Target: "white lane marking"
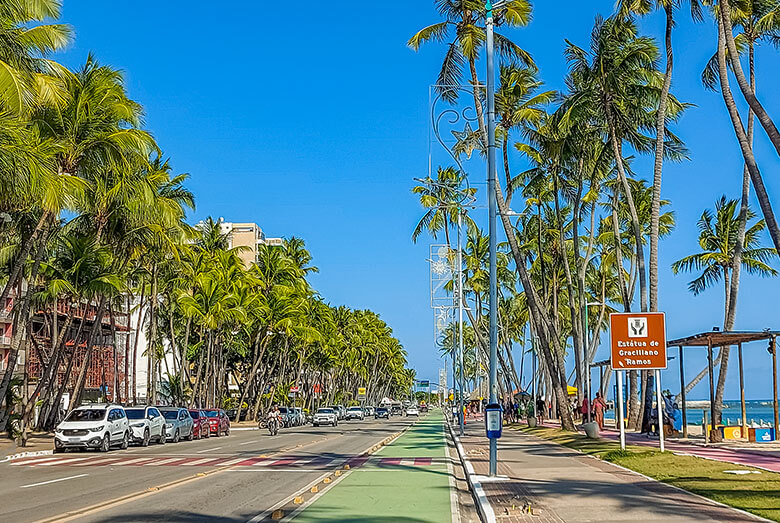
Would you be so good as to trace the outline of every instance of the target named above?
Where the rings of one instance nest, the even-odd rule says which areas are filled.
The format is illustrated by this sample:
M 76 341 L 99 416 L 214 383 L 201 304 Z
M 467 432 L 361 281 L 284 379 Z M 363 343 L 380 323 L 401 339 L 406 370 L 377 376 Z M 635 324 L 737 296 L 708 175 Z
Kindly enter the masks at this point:
M 415 460 L 413 459 L 402 459 L 400 463 L 398 464 L 401 466 L 414 466 L 415 464 Z
M 256 443 L 256 440 L 252 440 L 242 443 L 238 444 L 241 446 L 250 444 L 255 443 Z
M 216 447 L 214 448 L 201 450 L 196 452 L 197 454 L 214 451 L 222 448 L 224 447 Z
M 21 486 L 20 488 L 28 488 L 38 486 L 64 481 L 81 477 L 89 475 L 85 473 L 86 474 L 81 474 L 68 477 L 61 478 L 42 482 Z
M 58 461 L 43 463 L 38 464 L 38 466 L 49 466 L 56 465 L 56 466 L 74 462 L 81 461 L 89 459 L 89 457 L 82 457 L 78 458 L 75 458 L 65 459 Z

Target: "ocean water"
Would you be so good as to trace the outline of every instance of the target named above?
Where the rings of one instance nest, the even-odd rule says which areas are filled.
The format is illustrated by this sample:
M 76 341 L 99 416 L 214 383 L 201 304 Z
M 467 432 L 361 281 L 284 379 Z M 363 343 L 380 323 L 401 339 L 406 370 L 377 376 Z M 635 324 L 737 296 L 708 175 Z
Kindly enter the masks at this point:
M 774 425 L 774 419 L 773 402 L 764 400 L 754 400 L 752 401 L 746 401 L 746 421 L 749 425 L 753 421 L 758 424 L 767 424 Z M 722 413 L 724 423 L 730 420 L 732 425 L 738 424 L 741 417 L 741 410 L 740 401 L 725 401 Z M 709 407 L 692 407 L 688 405 L 686 415 L 688 424 L 701 424 L 704 416 L 704 411 L 707 411 L 707 416 L 709 419 Z
M 773 404 L 772 400 L 751 400 L 745 402 L 746 406 L 746 421 L 749 425 L 752 421 L 760 425 L 764 425 L 768 424 L 774 427 L 774 417 Z M 733 425 L 738 425 L 741 417 L 741 408 L 739 400 L 724 401 L 725 408 L 722 410 L 723 421 Z M 687 407 L 686 416 L 688 425 L 698 425 L 702 424 L 705 410 L 709 420 L 709 409 L 708 402 L 697 402 L 702 404 L 707 403 L 707 405 L 701 406 L 691 406 L 689 401 Z M 610 410 L 606 417 L 614 419 L 615 410 Z

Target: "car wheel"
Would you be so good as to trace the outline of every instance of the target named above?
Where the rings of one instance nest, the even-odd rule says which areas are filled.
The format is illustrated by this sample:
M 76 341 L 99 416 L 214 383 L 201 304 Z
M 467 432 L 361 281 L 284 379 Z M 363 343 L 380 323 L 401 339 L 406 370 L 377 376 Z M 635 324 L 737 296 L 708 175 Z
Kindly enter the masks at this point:
M 126 431 L 123 436 L 122 442 L 120 448 L 123 450 L 127 449 L 129 445 L 129 435 Z
M 191 427 L 189 434 L 187 438 L 188 441 L 193 441 L 194 437 L 194 427 Z
M 167 444 L 167 434 L 165 428 L 161 428 L 161 432 L 159 437 L 158 440 L 158 444 L 163 445 Z
M 226 437 L 230 435 L 230 428 L 228 428 L 230 427 L 226 428 L 224 434 Z
M 145 429 L 143 438 L 142 442 L 142 446 L 145 447 L 149 446 L 150 440 L 151 438 L 149 429 Z
M 173 443 L 178 443 L 180 440 L 180 436 L 179 429 L 176 429 L 174 436 L 174 437 L 172 440 Z
M 101 443 L 100 451 L 103 452 L 108 452 L 110 449 L 110 438 L 109 434 L 105 434 Z
M 53 448 L 53 453 L 58 454 L 56 453 L 61 453 L 63 452 L 63 448 L 55 445 L 54 450 Z
M 319 425 L 315 423 L 313 423 L 313 427 L 318 427 Z

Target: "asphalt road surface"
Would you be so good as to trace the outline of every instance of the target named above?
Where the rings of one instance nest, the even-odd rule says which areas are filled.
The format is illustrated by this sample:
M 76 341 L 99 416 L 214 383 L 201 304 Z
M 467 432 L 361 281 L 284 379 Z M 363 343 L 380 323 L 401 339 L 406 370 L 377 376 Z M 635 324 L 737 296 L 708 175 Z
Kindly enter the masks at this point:
M 113 450 L 109 453 L 75 452 L 17 460 L 0 464 L 0 521 L 26 522 L 31 521 L 217 521 L 232 522 L 261 521 L 270 515 L 269 510 L 327 473 L 340 468 L 374 445 L 411 424 L 405 417 L 386 420 L 373 420 L 341 422 L 338 427 L 301 427 L 284 429 L 274 438 L 265 430 L 232 431 L 230 436 L 123 450 Z

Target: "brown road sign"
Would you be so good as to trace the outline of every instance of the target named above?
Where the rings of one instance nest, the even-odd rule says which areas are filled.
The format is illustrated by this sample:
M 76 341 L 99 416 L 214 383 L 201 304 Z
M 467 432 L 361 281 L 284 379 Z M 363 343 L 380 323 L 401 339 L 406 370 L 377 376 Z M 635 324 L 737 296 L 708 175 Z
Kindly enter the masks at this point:
M 667 369 L 665 315 L 661 312 L 650 313 L 610 313 L 611 366 L 616 370 L 634 370 Z

